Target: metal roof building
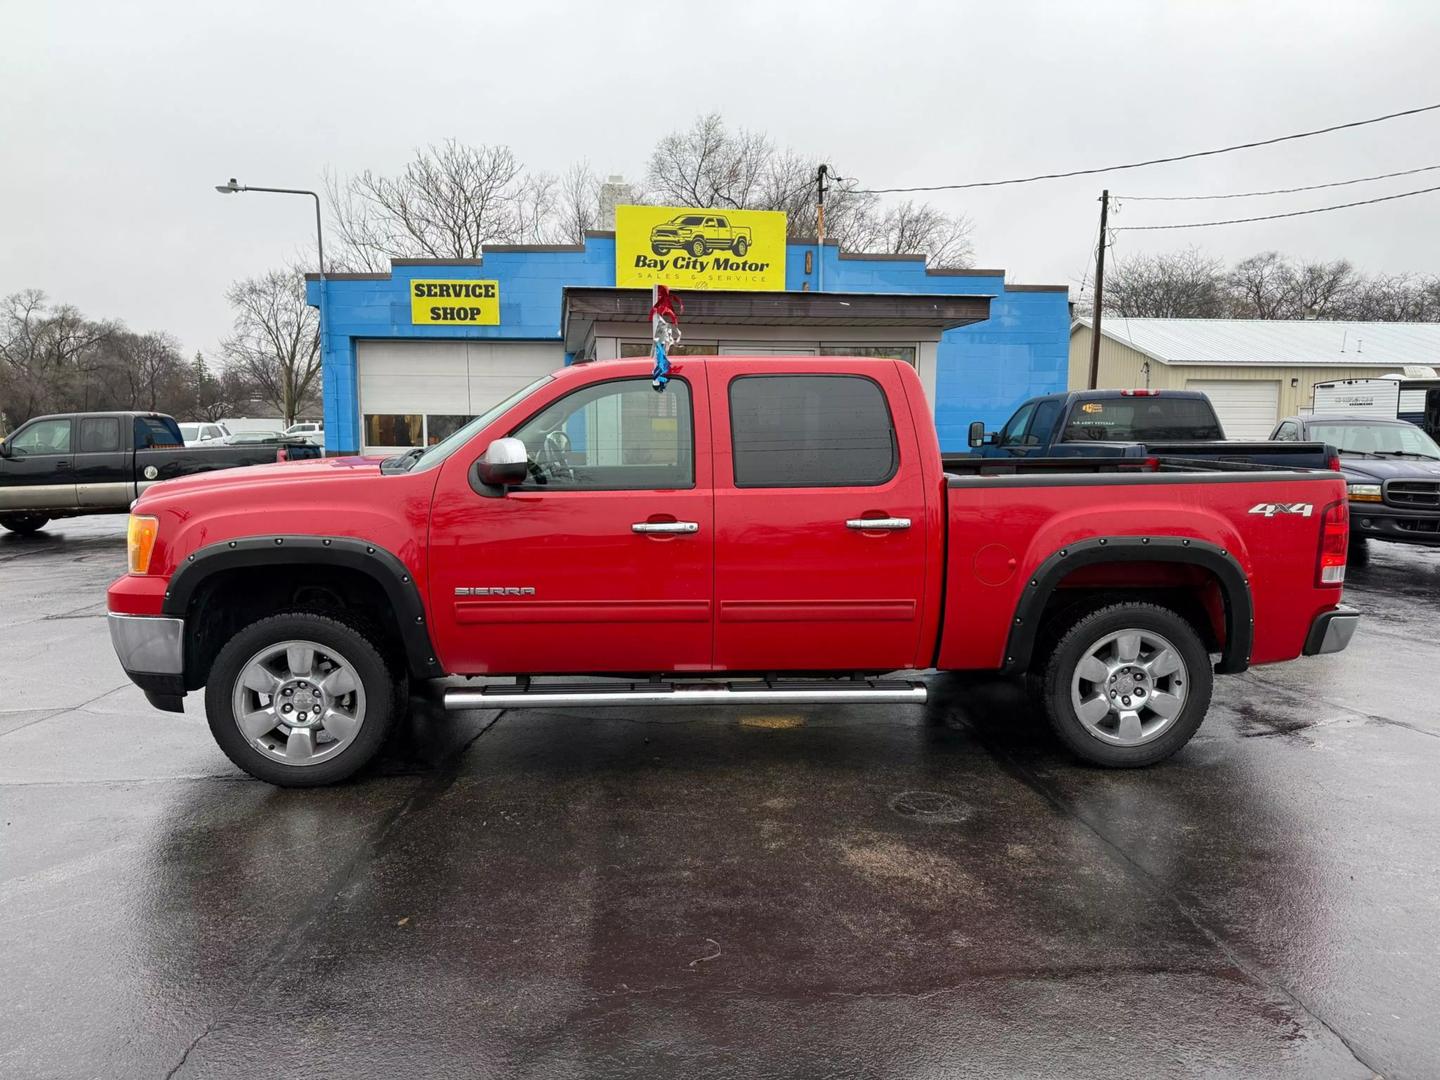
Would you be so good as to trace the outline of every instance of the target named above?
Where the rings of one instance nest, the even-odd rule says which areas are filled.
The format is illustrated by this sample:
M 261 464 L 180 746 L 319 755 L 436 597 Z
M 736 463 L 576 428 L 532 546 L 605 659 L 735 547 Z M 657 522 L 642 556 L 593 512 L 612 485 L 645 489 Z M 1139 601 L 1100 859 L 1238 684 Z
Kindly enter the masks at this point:
M 1107 317 L 1102 321 L 1099 386 L 1105 388 L 1197 389 L 1209 394 L 1231 438 L 1266 438 L 1280 416 L 1295 414 L 1311 401 L 1316 381 L 1372 378 L 1389 373 L 1404 373 L 1407 367 L 1440 367 L 1440 323 L 1419 323 L 1139 318 Z M 1090 320 L 1076 320 L 1071 327 L 1069 387 L 1087 386 L 1092 332 Z

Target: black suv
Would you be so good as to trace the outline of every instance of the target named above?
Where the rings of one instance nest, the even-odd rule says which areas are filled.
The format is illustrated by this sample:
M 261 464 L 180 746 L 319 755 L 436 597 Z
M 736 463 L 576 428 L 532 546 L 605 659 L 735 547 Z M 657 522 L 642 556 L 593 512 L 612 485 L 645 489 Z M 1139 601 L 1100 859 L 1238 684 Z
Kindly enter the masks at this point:
M 1363 546 L 1366 538 L 1440 546 L 1440 446 L 1420 428 L 1403 420 L 1336 415 L 1287 417 L 1278 424 L 1270 439 L 1277 441 L 1313 441 L 1331 444 L 1339 451 L 1341 470 L 1348 483 L 1352 545 Z

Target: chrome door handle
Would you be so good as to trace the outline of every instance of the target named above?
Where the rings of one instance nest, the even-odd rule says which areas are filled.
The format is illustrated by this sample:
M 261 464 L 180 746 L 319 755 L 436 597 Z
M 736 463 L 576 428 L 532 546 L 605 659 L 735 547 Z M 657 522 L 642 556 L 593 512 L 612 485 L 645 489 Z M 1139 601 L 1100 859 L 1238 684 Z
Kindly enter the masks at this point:
M 642 522 L 631 524 L 632 532 L 639 534 L 690 534 L 697 533 L 700 525 L 696 522 L 677 521 L 679 522 Z
M 850 519 L 845 522 L 847 528 L 855 530 L 873 530 L 896 531 L 911 528 L 911 519 L 899 517 L 873 518 Z

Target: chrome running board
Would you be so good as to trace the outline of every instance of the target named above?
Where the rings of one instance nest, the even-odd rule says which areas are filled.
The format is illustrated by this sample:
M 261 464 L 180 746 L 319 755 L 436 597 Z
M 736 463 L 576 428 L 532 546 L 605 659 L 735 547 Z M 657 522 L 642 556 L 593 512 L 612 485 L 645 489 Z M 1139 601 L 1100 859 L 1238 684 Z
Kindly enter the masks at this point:
M 817 681 L 734 683 L 634 683 L 613 687 L 578 684 L 531 687 L 524 686 L 448 687 L 443 692 L 445 710 L 585 707 L 773 705 L 874 704 L 923 704 L 927 699 L 927 686 L 917 682 L 871 679 L 860 681 Z

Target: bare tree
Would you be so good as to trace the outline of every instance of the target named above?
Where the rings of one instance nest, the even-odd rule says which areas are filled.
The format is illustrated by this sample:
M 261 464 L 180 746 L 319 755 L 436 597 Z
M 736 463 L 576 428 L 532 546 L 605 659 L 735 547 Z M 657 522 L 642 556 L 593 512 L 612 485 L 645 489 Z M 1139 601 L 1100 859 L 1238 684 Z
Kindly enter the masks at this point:
M 613 227 L 613 220 L 605 221 L 606 209 L 602 193 L 602 184 L 587 162 L 580 162 L 571 166 L 558 180 L 552 233 L 555 243 L 583 243 L 585 232 Z M 613 205 L 608 210 L 613 214 Z
M 717 113 L 699 117 L 690 128 L 664 136 L 653 150 L 646 175 L 654 202 L 683 206 L 785 211 L 790 238 L 808 238 L 817 234 L 817 161 L 776 147 L 766 135 L 744 129 L 730 130 Z M 856 190 L 853 184 L 838 183 L 826 193 L 826 235 L 848 250 L 927 254 L 929 265 L 940 267 L 965 267 L 973 256 L 968 218 L 949 216 L 928 204 L 908 201 L 886 209 L 875 195 Z
M 27 289 L 0 300 L 0 389 L 10 421 L 15 423 L 44 412 L 71 407 L 82 390 L 83 381 L 79 359 L 117 331 L 117 324 L 87 320 L 70 305 L 51 306 L 42 290 Z
M 547 185 L 530 183 L 519 160 L 508 147 L 465 144 L 452 140 L 420 149 L 398 176 L 384 176 L 368 171 L 345 180 L 327 176 L 326 185 L 335 229 L 341 241 L 340 264 L 358 268 L 383 271 L 391 258 L 478 259 L 486 242 L 517 242 L 533 234 L 533 222 L 542 212 Z
M 1192 247 L 1184 251 L 1157 255 L 1139 255 L 1114 261 L 1107 276 L 1104 303 L 1106 313 L 1127 317 L 1192 318 L 1216 318 L 1225 316 L 1229 307 L 1223 263 Z
M 1233 316 L 1239 318 L 1262 319 L 1278 319 L 1295 317 L 1298 309 L 1298 291 L 1294 268 L 1278 251 L 1268 251 L 1250 257 L 1240 262 L 1229 272 L 1228 281 L 1234 304 Z
M 221 345 L 230 364 L 254 386 L 259 398 L 277 408 L 288 427 L 303 408 L 311 407 L 316 396 L 321 365 L 316 310 L 306 303 L 303 273 L 293 269 L 272 271 L 266 275 L 236 282 L 226 295 L 235 311 L 234 333 Z

